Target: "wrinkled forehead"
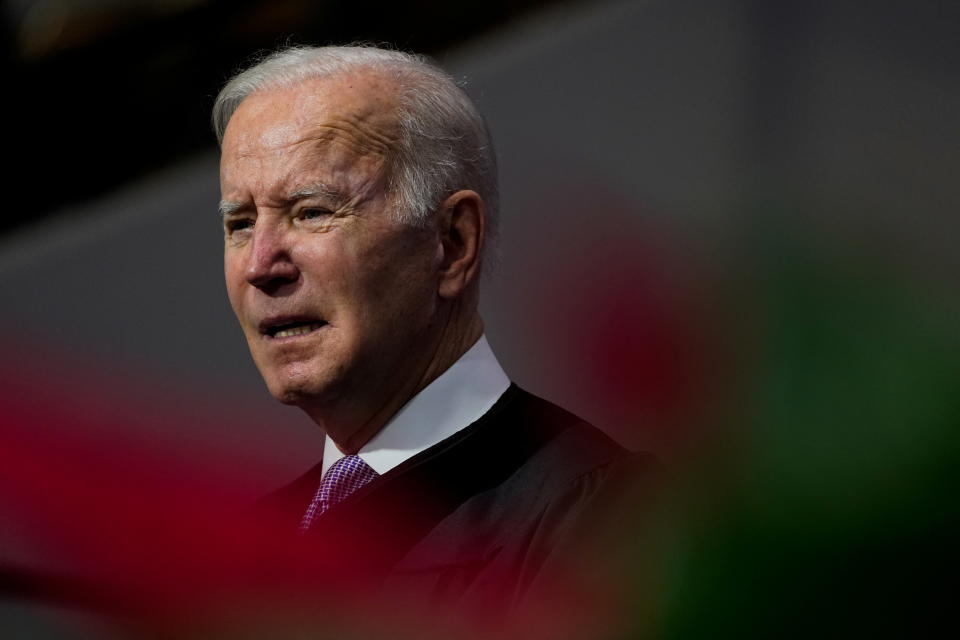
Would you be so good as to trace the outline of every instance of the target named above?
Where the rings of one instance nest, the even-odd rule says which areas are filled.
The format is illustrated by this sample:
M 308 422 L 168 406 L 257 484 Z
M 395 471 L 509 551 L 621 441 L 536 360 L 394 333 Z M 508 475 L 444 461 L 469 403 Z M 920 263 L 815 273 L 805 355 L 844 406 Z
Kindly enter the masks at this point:
M 398 128 L 397 113 L 398 93 L 396 84 L 383 74 L 370 71 L 343 73 L 328 77 L 307 79 L 290 86 L 275 87 L 256 91 L 243 100 L 231 118 L 225 131 L 222 150 L 225 156 L 247 156 L 279 151 L 301 141 L 307 132 L 314 139 L 343 139 L 360 153 L 388 156 L 397 138 Z

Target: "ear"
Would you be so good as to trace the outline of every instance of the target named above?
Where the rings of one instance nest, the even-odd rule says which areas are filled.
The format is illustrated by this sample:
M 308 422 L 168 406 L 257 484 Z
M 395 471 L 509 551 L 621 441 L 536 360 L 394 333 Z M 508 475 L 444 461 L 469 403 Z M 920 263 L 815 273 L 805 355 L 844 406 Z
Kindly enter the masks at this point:
M 486 212 L 483 200 L 474 190 L 460 190 L 448 197 L 441 206 L 440 233 L 442 256 L 439 266 L 439 277 L 438 292 L 442 298 L 452 299 L 460 295 L 479 275 L 486 220 Z

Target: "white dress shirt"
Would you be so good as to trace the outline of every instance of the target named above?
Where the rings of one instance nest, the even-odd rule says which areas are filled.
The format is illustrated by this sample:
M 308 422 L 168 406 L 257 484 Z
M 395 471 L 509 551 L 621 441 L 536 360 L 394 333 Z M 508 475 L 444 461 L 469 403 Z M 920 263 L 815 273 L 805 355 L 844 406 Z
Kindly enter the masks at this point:
M 356 453 L 360 458 L 381 475 L 418 453 L 451 436 L 475 421 L 487 412 L 511 384 L 493 353 L 485 337 L 481 338 L 450 367 L 415 396 L 368 442 Z M 328 435 L 324 445 L 322 469 L 324 474 L 338 460 L 344 456 Z

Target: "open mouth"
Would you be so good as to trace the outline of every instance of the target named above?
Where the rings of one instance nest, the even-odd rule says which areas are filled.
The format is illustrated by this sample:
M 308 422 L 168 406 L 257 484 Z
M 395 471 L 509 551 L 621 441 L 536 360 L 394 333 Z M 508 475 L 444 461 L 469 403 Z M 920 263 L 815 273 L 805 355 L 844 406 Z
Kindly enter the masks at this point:
M 279 339 L 303 335 L 310 333 L 328 324 L 323 321 L 294 321 L 268 326 L 263 331 L 264 335 L 274 339 Z

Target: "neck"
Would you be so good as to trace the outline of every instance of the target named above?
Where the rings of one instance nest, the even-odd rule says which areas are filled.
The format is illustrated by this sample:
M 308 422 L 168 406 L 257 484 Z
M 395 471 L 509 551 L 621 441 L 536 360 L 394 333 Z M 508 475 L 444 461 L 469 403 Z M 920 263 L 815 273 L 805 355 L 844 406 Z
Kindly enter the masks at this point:
M 378 402 L 374 401 L 365 406 L 358 406 L 353 401 L 337 402 L 338 407 L 303 407 L 310 417 L 321 426 L 343 453 L 352 454 L 358 451 L 389 422 L 392 417 L 416 395 L 457 361 L 483 335 L 483 322 L 474 304 L 470 313 L 459 314 L 462 309 L 453 308 L 434 336 L 418 354 L 410 354 L 411 367 L 408 374 L 398 381 L 399 385 Z

